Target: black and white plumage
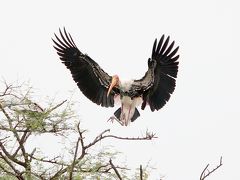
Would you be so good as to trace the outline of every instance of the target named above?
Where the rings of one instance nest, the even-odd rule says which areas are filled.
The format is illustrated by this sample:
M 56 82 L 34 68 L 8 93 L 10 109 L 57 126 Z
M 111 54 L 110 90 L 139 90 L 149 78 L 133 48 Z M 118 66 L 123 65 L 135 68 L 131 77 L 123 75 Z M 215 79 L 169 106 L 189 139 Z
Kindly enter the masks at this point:
M 155 40 L 152 51 L 152 56 L 148 60 L 148 70 L 142 78 L 138 80 L 133 80 L 126 82 L 120 81 L 118 75 L 111 76 L 106 73 L 98 64 L 87 55 L 82 53 L 77 47 L 70 34 L 66 32 L 65 27 L 63 32 L 59 30 L 60 35 L 59 37 L 55 34 L 54 46 L 61 60 L 71 72 L 73 78 L 84 95 L 93 102 L 104 107 L 113 107 L 114 105 L 115 97 L 120 96 L 121 102 L 121 106 L 114 114 L 116 119 L 123 125 L 128 125 L 130 121 L 134 121 L 140 115 L 135 106 L 141 105 L 141 109 L 144 110 L 147 104 L 150 106 L 151 111 L 159 110 L 164 106 L 169 99 L 175 88 L 175 78 L 177 77 L 178 67 L 178 61 L 179 55 L 177 55 L 178 47 L 174 48 L 174 41 L 169 43 L 170 39 L 169 36 L 165 39 L 164 34 L 159 41 Z

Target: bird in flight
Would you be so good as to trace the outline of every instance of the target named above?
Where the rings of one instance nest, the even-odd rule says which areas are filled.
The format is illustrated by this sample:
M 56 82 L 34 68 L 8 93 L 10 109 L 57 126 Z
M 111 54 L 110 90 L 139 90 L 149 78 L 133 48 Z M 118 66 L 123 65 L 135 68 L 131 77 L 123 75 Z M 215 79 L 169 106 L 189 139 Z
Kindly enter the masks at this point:
M 114 112 L 114 116 L 110 117 L 110 120 L 117 120 L 121 125 L 126 126 L 138 118 L 140 114 L 136 107 L 140 105 L 143 111 L 148 104 L 152 112 L 153 111 L 161 109 L 169 99 L 175 88 L 179 62 L 177 61 L 179 57 L 177 54 L 179 47 L 174 48 L 174 41 L 169 43 L 170 39 L 169 35 L 166 39 L 163 34 L 159 41 L 155 39 L 152 50 L 152 56 L 147 60 L 148 69 L 144 76 L 140 79 L 127 81 L 123 81 L 116 75 L 111 76 L 107 73 L 92 59 L 87 54 L 83 54 L 77 47 L 70 34 L 66 32 L 65 27 L 63 30 L 59 29 L 59 36 L 55 34 L 55 41 L 53 38 L 54 46 L 62 62 L 70 71 L 75 82 L 84 95 L 93 102 L 104 107 L 114 107 L 116 101 L 120 98 L 121 106 Z

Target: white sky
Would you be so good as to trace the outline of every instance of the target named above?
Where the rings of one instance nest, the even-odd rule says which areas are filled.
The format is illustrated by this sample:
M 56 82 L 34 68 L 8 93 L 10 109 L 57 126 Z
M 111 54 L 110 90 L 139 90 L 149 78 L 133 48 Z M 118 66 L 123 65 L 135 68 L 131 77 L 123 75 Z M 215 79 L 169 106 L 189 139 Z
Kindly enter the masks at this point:
M 239 180 L 240 144 L 240 127 L 239 104 L 240 98 L 239 69 L 239 19 L 240 15 L 238 1 L 209 0 L 193 1 L 188 0 L 150 1 L 128 1 L 124 0 L 115 2 L 109 0 L 95 1 L 26 1 L 9 1 L 1 2 L 0 11 L 1 26 L 0 33 L 0 49 L 1 53 L 0 76 L 4 77 L 8 82 L 29 80 L 42 96 L 56 96 L 60 101 L 70 97 L 70 90 L 76 90 L 75 98 L 79 103 L 79 115 L 85 128 L 89 130 L 89 134 L 94 135 L 110 127 L 113 134 L 125 136 L 137 136 L 147 129 L 156 133 L 159 139 L 149 142 L 141 142 L 107 141 L 101 145 L 113 144 L 120 151 L 124 153 L 130 166 L 137 167 L 141 164 L 146 164 L 150 159 L 150 164 L 156 167 L 159 173 L 155 173 L 151 178 L 156 179 L 157 175 L 165 175 L 165 180 L 176 180 L 183 179 L 187 180 L 198 179 L 201 172 L 207 163 L 211 163 L 215 167 L 222 155 L 224 165 L 215 173 L 210 176 L 208 180 Z M 151 113 L 149 109 L 140 112 L 142 116 L 128 127 L 120 127 L 117 123 L 111 124 L 105 122 L 118 107 L 111 109 L 106 109 L 93 104 L 79 92 L 69 72 L 61 63 L 52 45 L 51 39 L 54 32 L 58 32 L 58 28 L 64 26 L 71 33 L 74 40 L 82 52 L 86 53 L 99 63 L 109 74 L 119 74 L 120 78 L 141 78 L 147 69 L 147 59 L 150 55 L 154 39 L 160 37 L 163 33 L 170 36 L 180 47 L 180 64 L 176 90 L 167 104 L 163 109 L 157 112 Z M 52 147 L 51 151 L 58 151 Z

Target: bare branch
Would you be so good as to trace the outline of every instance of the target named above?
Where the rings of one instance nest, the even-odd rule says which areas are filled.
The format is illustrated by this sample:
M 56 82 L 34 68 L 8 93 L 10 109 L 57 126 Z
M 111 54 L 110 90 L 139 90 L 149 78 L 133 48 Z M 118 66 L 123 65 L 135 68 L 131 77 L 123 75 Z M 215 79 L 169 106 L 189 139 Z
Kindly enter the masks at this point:
M 215 168 L 211 170 L 208 169 L 209 165 L 208 163 L 207 165 L 203 170 L 200 176 L 200 180 L 205 180 L 207 176 L 208 177 L 210 175 L 223 165 L 222 162 L 222 157 L 221 155 L 219 165 Z
M 32 158 L 37 149 L 35 147 L 29 156 L 30 157 L 29 161 L 31 162 L 33 158 Z
M 6 157 L 1 153 L 3 152 L 0 152 L 0 156 L 8 165 L 15 173 L 15 176 L 17 176 L 17 178 L 23 180 L 24 179 L 21 174 L 14 166 L 8 159 L 10 157 Z M 1 165 L 2 170 L 3 170 L 7 173 L 11 175 L 14 174 L 8 170 L 2 166 Z
M 75 149 L 74 157 L 71 167 L 69 174 L 69 180 L 73 179 L 72 178 L 74 168 L 76 161 L 78 150 L 80 138 L 78 138 Z
M 19 144 L 19 146 L 21 150 L 25 160 L 25 162 L 22 162 L 18 160 L 9 154 L 1 142 L 0 141 L 0 146 L 3 151 L 7 156 L 10 159 L 16 163 L 20 165 L 25 167 L 26 168 L 28 163 L 28 159 L 26 155 L 25 148 L 23 144 L 25 143 L 21 141 L 25 139 L 24 137 L 24 139 L 20 139 L 19 135 L 14 129 L 12 124 L 12 120 L 8 113 L 5 110 L 0 103 L 0 108 L 8 120 L 9 126 L 11 130 L 12 128 L 12 132 L 17 140 Z
M 67 100 L 65 100 L 63 101 L 52 108 L 48 110 L 49 113 L 56 109 L 64 104 Z M 41 107 L 41 109 L 42 109 L 42 108 Z
M 4 153 L 7 157 L 9 159 L 17 164 L 18 164 L 24 167 L 25 165 L 25 163 L 15 158 L 10 154 L 9 153 L 5 147 L 2 143 L 1 141 L 0 143 L 0 147 Z M 0 152 L 1 153 L 0 155 L 3 157 L 1 154 L 3 153 Z
M 80 121 L 77 125 L 78 135 L 79 133 L 79 139 L 77 140 L 80 140 L 82 151 L 80 157 L 77 159 L 80 160 L 85 156 L 86 152 L 85 153 L 86 148 L 84 144 L 83 138 L 84 140 L 83 134 L 85 131 L 86 130 L 81 131 L 80 128 Z M 76 161 L 75 162 L 76 164 Z
M 146 135 L 142 137 L 123 137 L 112 135 L 104 135 L 105 133 L 110 132 L 110 129 L 106 129 L 108 130 L 105 130 L 96 137 L 93 142 L 90 143 L 86 146 L 85 147 L 86 149 L 92 146 L 98 142 L 106 138 L 113 138 L 123 140 L 135 140 L 133 141 L 140 140 L 152 140 L 153 138 L 157 138 L 154 133 L 150 133 L 146 132 Z
M 66 172 L 70 169 L 70 172 L 73 172 L 73 167 L 77 164 L 84 158 L 87 153 L 86 154 L 86 150 L 93 146 L 100 141 L 106 138 L 113 138 L 123 140 L 151 140 L 154 138 L 158 138 L 154 135 L 156 134 L 146 132 L 146 135 L 142 137 L 130 137 L 132 138 L 127 137 L 123 137 L 112 135 L 104 135 L 108 132 L 110 132 L 110 129 L 105 130 L 95 137 L 95 139 L 87 145 L 86 144 L 85 146 L 83 132 L 84 134 L 85 130 L 80 130 L 80 121 L 77 125 L 77 129 L 79 136 L 78 140 L 77 141 L 77 148 L 80 142 L 82 150 L 80 157 L 77 157 L 77 153 L 78 149 L 75 149 L 74 158 L 74 160 L 71 165 L 68 166 L 62 169 L 61 169 L 53 175 L 51 179 L 55 179 L 57 178 Z M 112 165 L 111 166 L 113 169 Z M 109 171 L 111 168 L 108 170 Z
M 152 140 L 154 138 L 158 138 L 154 135 L 141 137 L 121 137 L 113 135 L 106 135 L 101 137 L 103 138 L 101 139 L 108 138 L 113 138 L 123 140 L 135 140 L 133 141 L 138 140 Z
M 94 145 L 101 140 L 105 138 L 106 138 L 106 136 L 102 136 L 107 132 L 110 132 L 110 129 L 106 129 L 108 130 L 105 130 L 98 135 L 93 141 L 94 142 L 92 142 L 87 145 L 83 147 L 86 149 L 87 149 Z
M 111 158 L 109 161 L 109 162 L 112 168 L 119 179 L 120 180 L 122 180 L 122 178 L 119 173 L 117 169 L 112 162 Z
M 0 94 L 0 98 L 2 96 L 4 96 L 11 94 L 7 92 L 12 88 L 12 85 L 7 85 L 6 81 L 5 83 L 5 87 L 6 86 L 5 90 Z
M 51 159 L 42 158 L 38 158 L 33 155 L 30 154 L 29 156 L 33 159 L 37 161 L 43 162 L 46 163 L 54 164 L 62 166 L 68 166 L 68 164 L 63 162 L 61 162 L 58 160 L 59 156 L 55 157 Z
M 10 136 L 6 136 L 6 137 L 0 139 L 0 142 L 4 142 L 3 141 L 8 139 Z
M 142 165 L 140 165 L 140 180 L 143 180 L 143 174 Z
M 8 85 L 6 81 L 5 82 L 5 79 L 3 83 L 5 84 L 5 89 L 2 93 L 1 91 L 0 97 L 8 96 L 12 96 L 18 99 L 20 99 L 18 96 L 13 93 L 12 94 L 12 90 L 21 87 L 19 86 Z
M 44 112 L 44 110 L 39 104 L 35 103 L 32 104 L 36 107 L 33 109 L 35 109 L 39 112 Z

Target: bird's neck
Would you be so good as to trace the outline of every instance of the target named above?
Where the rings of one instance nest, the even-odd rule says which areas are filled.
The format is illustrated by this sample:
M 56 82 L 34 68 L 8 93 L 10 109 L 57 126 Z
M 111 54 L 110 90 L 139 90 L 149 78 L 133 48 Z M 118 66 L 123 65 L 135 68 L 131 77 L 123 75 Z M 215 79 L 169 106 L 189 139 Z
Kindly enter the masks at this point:
M 122 80 L 120 81 L 119 82 L 119 88 L 124 92 L 129 91 L 130 87 L 131 88 L 133 81 L 134 80 Z

